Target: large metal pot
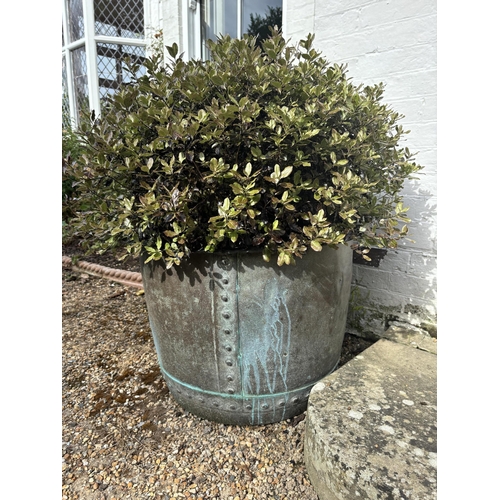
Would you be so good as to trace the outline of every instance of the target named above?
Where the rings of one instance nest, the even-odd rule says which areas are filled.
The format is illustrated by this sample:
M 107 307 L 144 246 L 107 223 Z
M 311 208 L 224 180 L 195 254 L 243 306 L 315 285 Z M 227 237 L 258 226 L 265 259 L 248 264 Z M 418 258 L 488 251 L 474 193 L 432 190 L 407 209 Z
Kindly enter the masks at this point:
M 293 417 L 306 409 L 309 392 L 314 384 L 334 370 L 339 360 L 345 329 L 352 270 L 352 250 L 342 244 L 338 249 L 325 248 L 320 252 L 309 252 L 294 265 L 278 267 L 275 263 L 266 263 L 259 252 L 229 253 L 195 253 L 185 262 L 168 270 L 162 261 L 142 264 L 143 282 L 151 327 L 162 373 L 173 396 L 183 408 L 203 418 L 228 424 L 257 425 L 275 422 Z

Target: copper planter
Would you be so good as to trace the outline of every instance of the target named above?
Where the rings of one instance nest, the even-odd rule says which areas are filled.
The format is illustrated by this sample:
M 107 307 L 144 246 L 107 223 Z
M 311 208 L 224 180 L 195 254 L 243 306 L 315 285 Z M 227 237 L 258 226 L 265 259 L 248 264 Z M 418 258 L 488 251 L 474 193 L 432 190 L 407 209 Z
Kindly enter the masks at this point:
M 334 370 L 339 360 L 345 328 L 352 273 L 352 250 L 343 245 L 336 249 L 325 248 L 320 252 L 309 252 L 293 266 L 281 266 L 264 262 L 260 252 L 230 253 L 195 253 L 182 265 L 167 270 L 161 261 L 142 264 L 143 282 L 151 327 L 162 373 L 173 396 L 184 409 L 203 418 L 228 424 L 245 425 L 259 425 L 285 420 L 305 411 L 310 390 L 314 384 Z

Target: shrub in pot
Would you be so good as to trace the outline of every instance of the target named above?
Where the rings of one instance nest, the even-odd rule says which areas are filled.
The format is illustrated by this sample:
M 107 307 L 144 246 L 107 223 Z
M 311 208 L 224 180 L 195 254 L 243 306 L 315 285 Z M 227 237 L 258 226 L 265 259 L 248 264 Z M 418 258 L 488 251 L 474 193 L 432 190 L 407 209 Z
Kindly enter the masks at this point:
M 350 290 L 352 249 L 366 256 L 368 247 L 395 247 L 408 230 L 401 194 L 405 180 L 420 169 L 409 150 L 399 145 L 405 132 L 398 122 L 402 116 L 383 103 L 383 85 L 356 86 L 346 76 L 346 67 L 328 63 L 312 46 L 312 34 L 293 48 L 276 32 L 259 47 L 250 36 L 240 40 L 223 37 L 210 44 L 211 61 L 182 61 L 176 46 L 168 47 L 171 59 L 164 67 L 156 56 L 146 60 L 147 74 L 122 87 L 107 103 L 100 119 L 82 127 L 80 133 L 85 153 L 72 170 L 85 211 L 80 212 L 73 225 L 90 252 L 127 247 L 128 252 L 140 255 L 148 311 L 162 371 L 175 399 L 185 408 L 201 416 L 227 423 L 262 424 L 290 417 L 304 410 L 311 386 L 334 369 L 340 356 Z

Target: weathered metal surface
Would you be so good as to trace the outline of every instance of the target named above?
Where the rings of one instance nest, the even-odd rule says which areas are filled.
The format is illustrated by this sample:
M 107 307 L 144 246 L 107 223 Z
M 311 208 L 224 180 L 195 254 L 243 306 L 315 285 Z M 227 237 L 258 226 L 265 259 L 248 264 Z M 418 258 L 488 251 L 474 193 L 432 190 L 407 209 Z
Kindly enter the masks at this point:
M 260 252 L 212 254 L 202 253 L 193 254 L 187 262 L 167 270 L 161 262 L 142 264 L 143 282 L 151 326 L 161 369 L 173 396 L 183 408 L 206 419 L 237 425 L 260 425 L 290 418 L 305 410 L 310 390 L 315 383 L 334 370 L 339 360 L 345 328 L 352 273 L 352 251 L 345 245 L 336 250 L 325 247 L 320 253 L 310 252 L 294 266 L 281 266 L 264 262 Z

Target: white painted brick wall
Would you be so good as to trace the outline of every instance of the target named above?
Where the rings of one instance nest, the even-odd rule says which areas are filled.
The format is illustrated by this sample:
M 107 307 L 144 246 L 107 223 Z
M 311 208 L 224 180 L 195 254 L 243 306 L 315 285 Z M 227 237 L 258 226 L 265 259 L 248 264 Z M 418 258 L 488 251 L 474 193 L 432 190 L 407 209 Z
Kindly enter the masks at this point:
M 163 41 L 165 46 L 170 46 L 177 42 L 179 48 L 179 52 L 182 52 L 186 50 L 183 46 L 183 41 L 182 32 L 183 28 L 182 23 L 182 4 L 184 0 L 162 0 L 162 17 Z M 165 49 L 165 57 L 168 58 L 170 57 L 167 51 Z
M 152 56 L 152 46 L 154 46 L 156 41 L 155 36 L 163 27 L 163 19 L 162 0 L 145 0 L 146 26 L 146 39 L 147 43 L 146 56 Z
M 147 54 L 149 57 L 152 53 L 151 45 L 156 45 L 158 41 L 153 38 L 160 30 L 163 32 L 163 49 L 165 58 L 170 57 L 165 47 L 177 43 L 181 52 L 183 51 L 182 28 L 182 2 L 185 0 L 146 0 L 146 37 L 148 44 Z
M 348 74 L 355 83 L 372 84 L 382 82 L 386 85 L 385 101 L 406 117 L 400 122 L 410 133 L 403 144 L 417 154 L 416 161 L 425 167 L 418 181 L 408 182 L 404 189 L 405 202 L 409 207 L 411 237 L 416 241 L 403 243 L 398 250 L 390 250 L 378 268 L 355 265 L 353 281 L 361 305 L 367 306 L 362 316 L 353 315 L 352 332 L 380 334 L 392 320 L 404 321 L 434 331 L 436 322 L 437 260 L 437 102 L 437 0 L 284 0 L 284 36 L 296 43 L 310 32 L 315 34 L 315 46 L 330 62 L 348 63 Z

